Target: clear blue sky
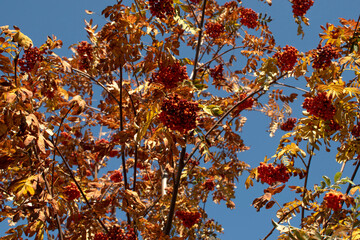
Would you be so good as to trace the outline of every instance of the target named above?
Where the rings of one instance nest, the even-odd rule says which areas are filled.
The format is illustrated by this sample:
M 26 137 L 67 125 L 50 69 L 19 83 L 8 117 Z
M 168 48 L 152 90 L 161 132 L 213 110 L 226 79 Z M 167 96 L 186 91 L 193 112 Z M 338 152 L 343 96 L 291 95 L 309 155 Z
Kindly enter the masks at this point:
M 8 0 L 2 0 L 1 5 L 0 25 L 16 25 L 33 40 L 35 47 L 43 44 L 48 36 L 55 35 L 64 42 L 63 49 L 57 52 L 58 55 L 71 56 L 72 52 L 68 49 L 70 45 L 87 39 L 84 27 L 84 19 L 94 18 L 94 23 L 101 25 L 106 21 L 100 14 L 105 7 L 116 2 L 111 0 L 64 0 L 60 1 L 46 0 L 18 0 L 14 1 Z M 286 0 L 273 0 L 273 7 L 257 0 L 243 0 L 243 6 L 252 8 L 257 12 L 269 13 L 273 20 L 269 25 L 274 34 L 278 46 L 292 45 L 301 51 L 306 51 L 317 47 L 319 40 L 318 35 L 321 31 L 320 25 L 324 25 L 328 22 L 338 25 L 338 17 L 349 19 L 357 19 L 360 12 L 359 0 L 317 0 L 306 16 L 310 18 L 310 27 L 304 27 L 305 35 L 304 39 L 296 35 L 296 25 L 292 17 L 291 4 Z M 251 205 L 253 199 L 261 195 L 265 186 L 255 182 L 255 187 L 246 191 L 244 187 L 245 174 L 238 185 L 235 202 L 237 206 L 235 210 L 230 211 L 221 206 L 208 204 L 206 208 L 209 212 L 209 216 L 219 221 L 225 229 L 225 234 L 218 236 L 223 240 L 246 239 L 259 239 L 264 237 L 272 227 L 271 218 L 275 218 L 276 207 L 270 210 L 263 209 L 258 213 Z M 277 132 L 276 137 L 270 138 L 266 130 L 270 120 L 256 112 L 246 112 L 242 115 L 247 117 L 248 121 L 242 135 L 245 142 L 252 149 L 244 153 L 239 153 L 239 159 L 247 162 L 253 166 L 257 166 L 263 159 L 265 155 L 272 156 L 275 152 L 281 132 Z M 314 167 L 310 173 L 310 187 L 314 183 L 319 183 L 323 174 L 331 177 L 338 171 L 340 166 L 335 163 L 332 152 L 318 154 L 314 160 Z M 287 193 L 281 193 L 277 200 L 282 203 L 288 199 L 292 199 L 294 195 Z M 85 9 L 94 11 L 96 14 L 90 16 L 85 13 Z M 301 85 L 303 80 L 296 81 L 289 79 L 288 82 Z M 301 102 L 294 103 L 300 106 Z M 218 1 L 222 4 L 226 1 Z

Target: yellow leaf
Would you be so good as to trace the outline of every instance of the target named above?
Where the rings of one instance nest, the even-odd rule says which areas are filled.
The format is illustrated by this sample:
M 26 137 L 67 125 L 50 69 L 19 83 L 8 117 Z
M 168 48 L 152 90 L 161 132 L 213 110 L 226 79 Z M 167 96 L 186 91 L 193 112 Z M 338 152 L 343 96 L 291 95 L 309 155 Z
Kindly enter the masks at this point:
M 12 190 L 15 194 L 18 197 L 26 196 L 25 197 L 31 196 L 35 194 L 35 191 L 33 187 L 33 183 L 34 179 L 36 176 L 31 176 L 28 178 L 23 179 L 13 182 L 10 186 L 10 190 Z
M 18 43 L 21 46 L 27 49 L 28 48 L 34 45 L 33 44 L 33 43 L 31 39 L 27 36 L 19 31 L 13 36 L 13 41 Z

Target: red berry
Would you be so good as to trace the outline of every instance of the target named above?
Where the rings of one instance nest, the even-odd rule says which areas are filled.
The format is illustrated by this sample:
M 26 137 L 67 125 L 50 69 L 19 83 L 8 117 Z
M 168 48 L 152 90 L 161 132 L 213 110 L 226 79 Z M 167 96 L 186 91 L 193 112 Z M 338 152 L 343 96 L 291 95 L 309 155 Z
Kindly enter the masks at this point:
M 284 51 L 275 53 L 274 57 L 277 59 L 277 64 L 281 71 L 282 72 L 287 71 L 291 71 L 296 63 L 298 55 L 298 50 L 295 48 L 291 46 L 286 45 L 282 50 Z
M 173 0 L 149 0 L 149 5 L 151 14 L 159 18 L 164 18 L 169 17 L 167 18 L 174 16 L 175 12 L 173 5 Z
M 334 106 L 332 104 L 331 97 L 328 97 L 326 93 L 322 92 L 317 95 L 317 96 L 313 97 L 309 97 L 305 98 L 303 105 L 303 109 L 304 107 L 310 114 L 325 120 L 332 120 L 335 114 L 336 110 Z
M 252 29 L 257 27 L 258 23 L 258 15 L 256 12 L 249 8 L 242 8 L 240 12 L 240 20 L 241 24 L 247 27 Z
M 224 67 L 223 69 L 223 64 L 220 64 L 218 65 L 213 68 L 208 69 L 210 70 L 210 75 L 214 80 L 215 81 L 225 81 L 224 74 L 223 76 Z
M 64 194 L 66 195 L 66 199 L 69 201 L 71 201 L 75 199 L 78 199 L 80 196 L 80 192 L 75 183 L 72 182 L 71 184 L 65 187 L 65 189 Z
M 152 74 L 152 80 L 150 81 L 157 83 L 161 83 L 166 89 L 170 89 L 175 87 L 180 83 L 189 78 L 188 77 L 186 70 L 186 66 L 180 66 L 180 63 L 177 62 L 172 64 L 166 65 L 167 64 L 162 64 L 157 72 Z
M 219 37 L 219 36 L 225 32 L 225 28 L 222 24 L 218 23 L 211 22 L 207 22 L 205 25 L 205 33 L 211 37 L 211 38 L 215 39 Z
M 340 55 L 337 51 L 335 47 L 329 44 L 326 44 L 324 47 L 318 46 L 314 54 L 314 58 L 313 67 L 315 69 L 323 69 L 329 67 L 332 59 L 336 59 L 340 57 Z
M 306 14 L 306 13 L 314 3 L 314 1 L 312 0 L 292 0 L 292 4 L 293 12 L 295 16 L 302 16 Z
M 297 120 L 296 118 L 288 118 L 285 122 L 280 125 L 280 129 L 284 131 L 289 131 L 293 130 L 293 129 L 295 126 L 295 124 Z
M 341 202 L 344 198 L 344 196 L 341 192 L 335 191 L 331 191 L 326 193 L 324 198 L 325 204 L 326 207 L 335 211 L 339 211 L 341 208 L 342 207 Z
M 213 191 L 215 187 L 215 183 L 213 178 L 209 178 L 211 179 L 207 179 L 204 183 L 203 185 L 205 189 L 209 191 Z
M 181 211 L 177 211 L 175 215 L 180 219 L 185 227 L 190 228 L 200 220 L 201 214 L 198 212 L 193 212 Z
M 35 67 L 36 63 L 41 62 L 43 59 L 43 54 L 45 54 L 45 52 L 44 50 L 40 51 L 37 47 L 29 47 L 28 49 L 24 50 L 24 55 L 18 61 L 20 68 L 21 71 L 27 72 L 31 72 L 34 67 Z
M 248 98 L 238 106 L 236 110 L 234 110 L 233 114 L 236 115 L 237 115 L 242 111 L 246 109 L 252 108 L 252 107 L 254 103 L 254 99 L 251 97 Z M 241 101 L 247 97 L 247 94 L 245 93 L 243 93 L 239 95 L 239 101 Z
M 111 181 L 115 182 L 116 183 L 121 182 L 123 178 L 122 174 L 119 170 L 115 170 L 110 176 Z
M 282 164 L 278 165 L 275 168 L 272 163 L 268 164 L 261 162 L 259 167 L 257 168 L 258 172 L 258 176 L 261 180 L 261 181 L 271 185 L 274 183 L 279 182 L 286 183 L 289 179 L 291 174 L 288 171 L 286 167 Z
M 196 123 L 197 113 L 200 109 L 197 103 L 188 101 L 179 97 L 176 93 L 174 96 L 171 96 L 163 101 L 161 109 L 162 111 L 159 116 L 159 119 L 162 121 L 164 125 L 173 130 L 177 130 L 183 134 L 195 128 L 196 128 Z

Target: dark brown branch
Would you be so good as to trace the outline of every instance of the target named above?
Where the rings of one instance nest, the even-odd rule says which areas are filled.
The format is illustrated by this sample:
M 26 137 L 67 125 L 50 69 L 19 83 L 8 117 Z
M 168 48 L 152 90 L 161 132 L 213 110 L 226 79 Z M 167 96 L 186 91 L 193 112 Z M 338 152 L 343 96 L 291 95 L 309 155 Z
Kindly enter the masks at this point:
M 120 100 L 118 101 L 120 110 L 120 131 L 123 131 L 124 128 L 123 123 L 123 114 L 122 97 L 123 73 L 123 69 L 121 65 L 120 70 L 120 80 L 119 84 L 120 94 Z M 124 180 L 125 190 L 129 189 L 128 188 L 127 175 L 126 163 L 125 154 L 125 145 L 124 143 L 121 147 L 121 155 L 123 171 Z M 127 211 L 126 216 L 127 214 L 127 220 L 129 225 L 131 224 L 131 220 L 130 215 Z
M 171 230 L 172 222 L 175 210 L 177 196 L 179 187 L 180 187 L 180 183 L 182 171 L 185 165 L 184 158 L 185 160 L 186 146 L 182 148 L 182 149 L 178 166 L 176 177 L 174 184 L 171 202 L 166 224 L 163 231 L 166 235 L 169 235 Z

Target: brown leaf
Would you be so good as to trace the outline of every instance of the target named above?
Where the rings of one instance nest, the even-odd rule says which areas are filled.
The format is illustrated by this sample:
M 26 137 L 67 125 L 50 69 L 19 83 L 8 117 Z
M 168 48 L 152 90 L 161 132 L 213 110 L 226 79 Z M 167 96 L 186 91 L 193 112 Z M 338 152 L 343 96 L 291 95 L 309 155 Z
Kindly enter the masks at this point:
M 27 135 L 25 140 L 24 141 L 24 145 L 27 146 L 37 137 L 31 135 Z
M 267 203 L 265 207 L 266 209 L 270 209 L 275 203 L 275 201 L 271 201 Z
M 90 15 L 93 14 L 94 14 L 94 12 L 89 10 L 85 10 L 86 13 Z
M 276 187 L 279 185 L 276 185 L 272 186 L 264 190 L 265 193 L 271 193 L 269 194 L 274 195 L 281 192 L 285 187 L 285 185 L 281 185 L 280 187 Z
M 37 145 L 40 151 L 45 154 L 46 153 L 45 144 L 44 138 L 42 134 L 41 133 L 38 137 L 37 141 Z

